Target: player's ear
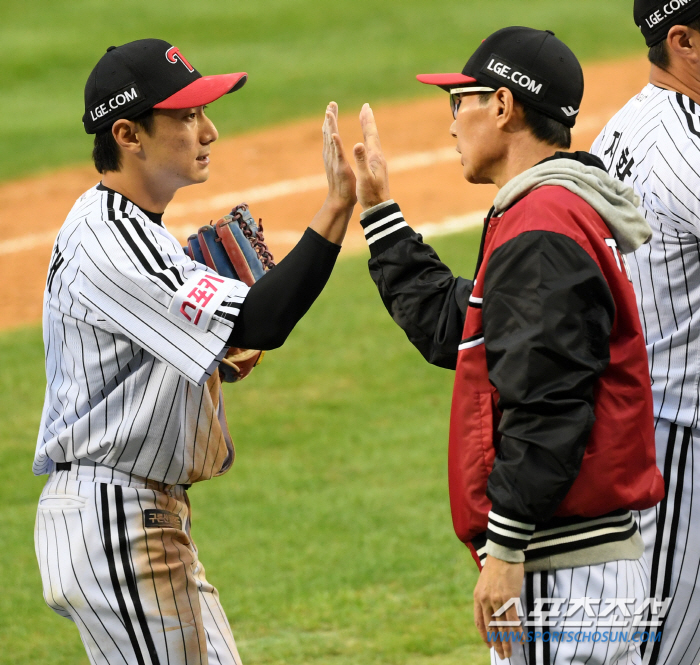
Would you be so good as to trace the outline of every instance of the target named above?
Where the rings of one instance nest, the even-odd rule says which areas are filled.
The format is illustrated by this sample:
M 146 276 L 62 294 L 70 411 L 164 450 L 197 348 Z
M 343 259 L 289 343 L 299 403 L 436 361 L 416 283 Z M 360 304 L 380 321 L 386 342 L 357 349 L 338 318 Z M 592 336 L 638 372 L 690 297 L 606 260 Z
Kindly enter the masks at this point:
M 700 63 L 700 33 L 686 26 L 678 25 L 672 27 L 669 31 L 666 42 L 668 50 L 676 56 L 695 64 Z
M 509 89 L 502 87 L 495 92 L 492 98 L 497 127 L 502 130 L 512 124 L 518 117 L 519 105 L 516 104 L 512 93 Z
M 139 135 L 141 127 L 131 120 L 121 119 L 115 122 L 112 127 L 112 134 L 117 144 L 122 150 L 133 153 L 141 152 L 142 147 Z

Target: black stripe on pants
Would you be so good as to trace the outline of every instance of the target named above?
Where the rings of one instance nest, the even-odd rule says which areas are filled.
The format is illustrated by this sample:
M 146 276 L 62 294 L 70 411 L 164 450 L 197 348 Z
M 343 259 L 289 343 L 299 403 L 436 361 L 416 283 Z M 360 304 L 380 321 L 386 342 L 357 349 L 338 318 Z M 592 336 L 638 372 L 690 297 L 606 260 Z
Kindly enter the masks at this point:
M 129 592 L 151 659 L 153 665 L 160 665 L 158 657 L 152 637 L 145 616 L 133 573 L 130 563 L 126 531 L 126 521 L 125 517 L 122 486 L 115 485 L 115 492 L 117 519 L 121 558 L 127 585 Z
M 551 632 L 548 640 L 544 640 L 544 633 L 549 630 L 549 621 L 544 621 L 542 627 L 543 639 L 542 646 L 542 665 L 550 665 L 551 660 L 550 657 L 550 648 Z M 548 598 L 548 571 L 540 571 L 540 578 L 541 582 L 540 587 L 540 598 Z M 546 610 L 543 605 L 543 610 L 548 611 L 551 610 L 551 603 L 546 603 Z
M 526 620 L 529 621 L 531 614 L 534 610 L 534 573 L 525 573 L 526 593 Z M 536 644 L 531 626 L 527 628 L 526 637 L 528 641 L 528 661 L 529 665 L 535 665 L 537 657 L 536 650 Z
M 691 429 L 686 427 L 683 431 L 680 454 L 678 462 L 677 476 L 673 504 L 674 509 L 670 529 L 668 550 L 666 554 L 666 558 L 661 597 L 660 601 L 670 597 L 673 565 L 676 548 L 676 543 L 681 510 L 685 471 L 689 447 L 691 439 Z M 657 557 L 657 551 L 660 552 L 662 531 L 657 526 L 652 574 L 654 574 L 654 567 L 658 570 L 660 562 Z M 660 653 L 661 642 L 654 641 L 651 656 L 649 660 L 649 665 L 656 665 Z M 665 616 L 657 630 L 662 633 L 662 641 L 665 620 Z M 666 454 L 665 464 L 671 466 L 673 460 Z M 668 498 L 668 484 L 666 490 L 666 495 L 663 501 L 667 504 Z M 656 587 L 653 583 L 649 590 L 655 594 Z M 664 506 L 662 517 L 666 518 L 666 511 Z M 654 583 L 658 581 L 652 577 Z M 675 435 L 675 425 L 673 425 L 674 433 Z M 664 473 L 666 479 L 666 467 Z
M 111 540 L 111 529 L 107 488 L 107 484 L 101 483 L 100 485 L 105 551 L 109 569 L 110 577 L 124 625 L 134 650 L 138 665 L 145 665 L 143 655 L 128 612 L 122 592 L 117 573 L 114 553 Z

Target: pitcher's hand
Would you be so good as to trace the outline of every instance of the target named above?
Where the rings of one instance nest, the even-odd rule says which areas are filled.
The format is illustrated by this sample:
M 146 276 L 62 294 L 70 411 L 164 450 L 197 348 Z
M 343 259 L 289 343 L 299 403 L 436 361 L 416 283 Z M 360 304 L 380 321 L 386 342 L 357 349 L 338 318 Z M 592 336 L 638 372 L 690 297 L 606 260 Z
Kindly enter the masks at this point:
M 330 102 L 327 108 L 323 125 L 323 157 L 326 174 L 328 181 L 328 195 L 327 202 L 333 207 L 346 207 L 352 209 L 357 201 L 356 194 L 356 179 L 351 167 L 345 155 L 341 138 L 339 134 L 337 119 L 338 115 L 338 106 L 336 102 Z
M 354 155 L 357 168 L 357 198 L 363 209 L 366 210 L 391 198 L 389 190 L 387 165 L 381 146 L 375 120 L 369 104 L 364 104 L 360 113 L 360 121 L 365 141 L 354 146 Z
M 326 110 L 324 122 L 322 127 L 323 135 L 323 158 L 328 184 L 328 194 L 322 206 L 311 222 L 310 228 L 334 244 L 341 245 L 345 235 L 356 201 L 356 181 L 355 176 L 345 155 L 337 124 L 338 108 L 336 102 L 330 102 Z

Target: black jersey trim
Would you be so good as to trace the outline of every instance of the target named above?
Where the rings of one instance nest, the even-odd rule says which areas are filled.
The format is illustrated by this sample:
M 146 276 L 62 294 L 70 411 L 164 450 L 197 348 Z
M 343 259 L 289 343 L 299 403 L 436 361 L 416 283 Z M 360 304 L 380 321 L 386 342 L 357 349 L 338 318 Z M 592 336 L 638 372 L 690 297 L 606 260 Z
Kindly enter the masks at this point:
M 236 314 L 220 311 L 222 310 L 217 310 L 214 314 L 218 319 L 224 320 L 231 323 L 235 323 L 238 317 L 238 314 Z
M 58 270 L 64 263 L 64 258 L 57 248 L 55 251 L 55 256 L 52 264 L 50 268 L 49 273 L 47 280 L 47 290 L 50 292 L 52 288 L 53 281 Z
M 177 287 L 173 284 L 169 278 L 161 272 L 154 270 L 148 262 L 143 254 L 127 231 L 122 221 L 115 219 L 113 222 L 126 241 L 135 256 L 146 271 L 152 276 L 162 281 L 173 293 L 177 291 Z
M 97 190 L 114 194 L 118 194 L 126 201 L 131 204 L 147 217 L 154 223 L 161 227 L 164 227 L 162 220 L 163 213 L 154 213 L 146 210 L 140 207 L 132 201 L 122 194 L 112 189 L 105 186 L 100 182 L 96 187 Z
M 180 274 L 175 266 L 166 266 L 160 253 L 154 245 L 152 241 L 148 238 L 142 225 L 134 217 L 126 217 L 132 224 L 137 234 L 151 254 L 159 267 L 165 271 L 171 272 L 180 286 L 184 285 L 184 281 Z
M 107 206 L 108 216 L 125 240 L 136 258 L 145 270 L 152 276 L 160 280 L 174 293 L 178 289 L 168 277 L 161 272 L 154 270 L 132 237 L 128 232 L 122 220 L 116 217 L 116 210 L 114 206 L 114 194 L 110 191 L 107 196 Z
M 700 132 L 694 125 L 697 118 L 692 112 L 694 109 L 694 102 L 690 100 L 691 107 L 690 111 L 685 107 L 684 100 L 684 96 L 680 93 L 676 93 L 676 100 L 683 113 L 684 114 L 689 131 L 697 137 L 700 138 Z

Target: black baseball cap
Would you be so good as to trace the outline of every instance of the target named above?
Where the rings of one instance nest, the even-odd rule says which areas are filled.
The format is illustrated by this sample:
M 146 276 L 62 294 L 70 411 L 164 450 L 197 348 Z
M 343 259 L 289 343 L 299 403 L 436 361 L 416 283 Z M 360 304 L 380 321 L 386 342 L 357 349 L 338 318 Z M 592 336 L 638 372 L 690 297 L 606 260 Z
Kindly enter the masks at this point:
M 239 89 L 245 84 L 248 75 L 244 72 L 203 77 L 189 62 L 176 46 L 160 39 L 144 39 L 131 42 L 118 47 L 110 46 L 91 72 L 85 87 L 85 113 L 82 120 L 87 134 L 93 134 L 109 128 L 117 119 L 131 119 L 153 108 L 172 109 L 196 107 L 210 103 L 224 95 Z
M 648 47 L 650 47 L 666 39 L 669 31 L 674 25 L 686 25 L 700 16 L 700 0 L 634 0 L 634 22 L 640 29 Z
M 501 29 L 484 40 L 467 62 L 461 74 L 418 74 L 417 79 L 421 82 L 438 86 L 449 92 L 472 86 L 484 86 L 495 89 L 507 87 L 517 100 L 560 122 L 569 128 L 574 126 L 584 91 L 583 72 L 577 59 L 571 50 L 550 31 L 541 31 L 530 28 L 513 26 Z

